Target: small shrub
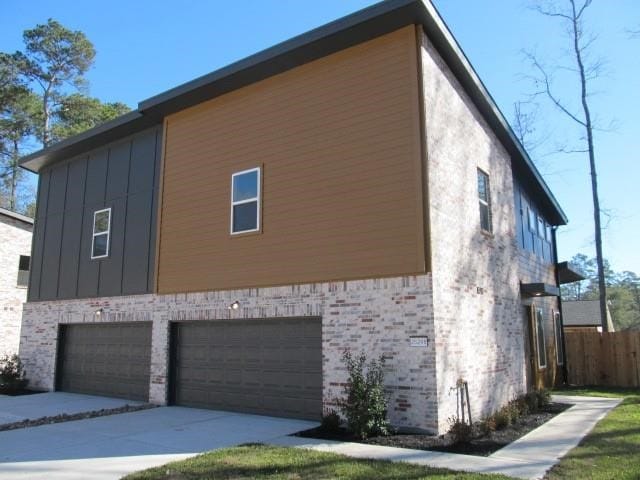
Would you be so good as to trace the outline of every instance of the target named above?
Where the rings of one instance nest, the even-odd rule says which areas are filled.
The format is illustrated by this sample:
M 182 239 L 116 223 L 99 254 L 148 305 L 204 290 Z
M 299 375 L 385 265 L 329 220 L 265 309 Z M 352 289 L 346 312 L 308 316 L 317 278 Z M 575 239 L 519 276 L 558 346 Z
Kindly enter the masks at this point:
M 497 429 L 496 420 L 494 415 L 491 415 L 481 420 L 479 424 L 479 429 L 483 435 L 487 435 L 493 432 Z
M 532 391 L 524 395 L 524 399 L 526 403 L 530 413 L 534 413 L 538 411 L 539 409 L 539 401 L 538 396 L 536 391 Z
M 326 413 L 322 416 L 321 424 L 321 428 L 324 432 L 336 434 L 340 432 L 341 419 L 339 415 L 335 410 L 331 409 Z
M 517 399 L 514 399 L 509 402 L 505 407 L 509 415 L 510 419 L 510 423 L 513 424 L 517 422 L 521 416 L 521 412 L 519 408 Z
M 493 416 L 495 423 L 496 430 L 501 430 L 509 426 L 511 422 L 511 417 L 509 411 L 505 406 L 496 412 Z
M 521 416 L 525 416 L 529 414 L 530 412 L 529 406 L 527 401 L 526 400 L 525 395 L 521 395 L 515 399 L 514 400 L 516 407 L 517 408 L 520 415 Z
M 26 373 L 20 358 L 16 355 L 10 356 L 6 355 L 0 359 L 0 393 L 15 393 L 25 388 L 29 381 L 25 377 Z
M 460 420 L 459 418 L 454 417 L 450 417 L 448 421 L 450 425 L 449 433 L 452 437 L 455 443 L 468 443 L 472 440 L 473 436 L 473 427 L 469 424 Z
M 370 436 L 389 434 L 389 424 L 386 419 L 387 407 L 387 402 L 384 392 L 384 374 L 383 370 L 384 364 L 384 357 L 368 362 L 364 353 L 354 358 L 350 351 L 346 350 L 342 356 L 348 372 L 348 380 L 345 388 L 346 400 L 342 401 L 340 407 L 342 412 L 346 418 L 348 429 L 358 437 L 363 440 Z
M 537 396 L 539 409 L 545 408 L 546 407 L 551 403 L 551 394 L 549 390 L 547 389 L 540 389 L 535 392 Z

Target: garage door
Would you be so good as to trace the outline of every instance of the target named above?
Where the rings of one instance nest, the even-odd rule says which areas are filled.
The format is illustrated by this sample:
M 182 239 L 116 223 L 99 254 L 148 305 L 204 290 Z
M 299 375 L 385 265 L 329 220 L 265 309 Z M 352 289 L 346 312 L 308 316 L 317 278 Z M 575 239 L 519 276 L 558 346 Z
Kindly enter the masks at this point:
M 60 331 L 57 378 L 57 389 L 63 391 L 116 397 L 144 401 L 148 400 L 150 369 L 151 337 L 151 322 L 137 322 L 135 323 L 118 323 L 67 325 L 60 325 Z
M 322 411 L 322 375 L 321 320 L 317 318 L 293 318 L 289 319 L 266 319 L 223 321 L 180 322 L 172 325 L 172 404 L 296 418 L 319 419 Z

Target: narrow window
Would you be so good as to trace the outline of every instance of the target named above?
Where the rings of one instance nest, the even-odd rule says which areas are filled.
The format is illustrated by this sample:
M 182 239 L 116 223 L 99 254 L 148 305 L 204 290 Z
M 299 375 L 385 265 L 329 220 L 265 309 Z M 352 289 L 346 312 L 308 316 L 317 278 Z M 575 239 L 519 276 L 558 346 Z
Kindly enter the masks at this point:
M 231 234 L 258 231 L 260 227 L 260 168 L 251 169 L 235 173 L 232 176 L 231 220 Z
M 556 347 L 557 365 L 563 365 L 564 357 L 562 331 L 560 319 L 560 312 L 554 312 L 554 321 L 555 337 Z
M 538 223 L 538 234 L 541 239 L 544 239 L 545 237 L 545 223 L 541 216 L 539 216 L 537 217 Z
M 544 322 L 542 309 L 536 309 L 536 332 L 538 365 L 540 369 L 546 368 L 547 364 L 546 347 L 544 329 Z
M 111 208 L 104 209 L 94 212 L 92 247 L 91 259 L 95 259 L 108 257 L 109 253 L 110 227 Z
M 19 265 L 17 282 L 17 286 L 22 287 L 27 287 L 28 285 L 30 265 L 30 256 L 20 255 L 19 260 Z
M 481 229 L 488 232 L 492 232 L 491 203 L 489 177 L 486 173 L 479 169 L 478 170 L 478 191 L 479 201 L 480 221 Z
M 536 219 L 536 215 L 534 211 L 532 209 L 528 208 L 528 218 L 529 230 L 535 234 L 536 232 L 536 225 L 537 227 Z

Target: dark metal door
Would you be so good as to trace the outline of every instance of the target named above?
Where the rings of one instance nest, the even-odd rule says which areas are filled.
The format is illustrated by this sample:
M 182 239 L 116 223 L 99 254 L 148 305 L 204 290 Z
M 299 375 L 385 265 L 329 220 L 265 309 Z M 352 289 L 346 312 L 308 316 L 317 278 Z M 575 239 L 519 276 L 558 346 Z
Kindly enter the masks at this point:
M 299 318 L 257 319 L 245 320 L 181 322 L 172 325 L 172 382 L 171 389 L 172 403 L 179 405 L 297 418 L 320 419 L 322 411 L 322 367 L 321 318 Z
M 116 397 L 142 401 L 148 401 L 150 373 L 151 339 L 151 322 L 136 322 L 130 323 L 79 324 L 60 325 L 60 336 L 58 344 L 58 364 L 56 389 L 63 391 Z

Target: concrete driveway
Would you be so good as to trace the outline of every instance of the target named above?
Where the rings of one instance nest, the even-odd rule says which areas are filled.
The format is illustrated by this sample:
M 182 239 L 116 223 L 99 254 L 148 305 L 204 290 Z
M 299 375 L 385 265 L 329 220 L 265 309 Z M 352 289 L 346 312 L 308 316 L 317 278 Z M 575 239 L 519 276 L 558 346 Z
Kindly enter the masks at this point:
M 178 407 L 162 407 L 153 409 L 64 423 L 0 432 L 0 480 L 19 479 L 117 479 L 126 474 L 214 449 L 252 442 L 266 442 L 297 431 L 318 426 L 315 422 Z M 0 413 L 2 408 L 5 397 L 0 399 Z

